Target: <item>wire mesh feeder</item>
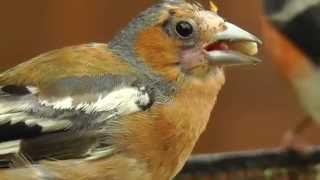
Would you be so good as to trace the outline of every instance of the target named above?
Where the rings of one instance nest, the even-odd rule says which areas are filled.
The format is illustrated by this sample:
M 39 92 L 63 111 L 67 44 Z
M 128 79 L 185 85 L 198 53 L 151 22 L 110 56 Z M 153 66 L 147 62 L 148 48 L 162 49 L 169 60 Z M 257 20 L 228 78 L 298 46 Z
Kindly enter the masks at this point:
M 320 180 L 320 156 L 320 146 L 317 147 L 309 148 L 303 152 L 298 152 L 287 150 L 278 149 L 264 150 L 227 153 L 208 155 L 198 155 L 191 157 L 180 174 L 175 178 L 178 180 L 261 180 Z

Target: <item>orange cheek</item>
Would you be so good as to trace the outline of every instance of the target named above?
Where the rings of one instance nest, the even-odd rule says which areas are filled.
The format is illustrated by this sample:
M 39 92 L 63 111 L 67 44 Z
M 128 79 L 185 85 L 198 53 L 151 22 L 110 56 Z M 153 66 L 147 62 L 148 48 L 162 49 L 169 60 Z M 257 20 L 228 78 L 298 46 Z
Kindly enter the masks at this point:
M 139 57 L 142 57 L 146 64 L 150 65 L 155 71 L 170 80 L 176 80 L 180 73 L 180 69 L 177 65 L 178 61 L 180 43 L 176 40 L 170 37 L 165 33 L 161 27 L 155 26 L 146 29 L 140 33 L 138 35 L 134 45 L 137 53 Z

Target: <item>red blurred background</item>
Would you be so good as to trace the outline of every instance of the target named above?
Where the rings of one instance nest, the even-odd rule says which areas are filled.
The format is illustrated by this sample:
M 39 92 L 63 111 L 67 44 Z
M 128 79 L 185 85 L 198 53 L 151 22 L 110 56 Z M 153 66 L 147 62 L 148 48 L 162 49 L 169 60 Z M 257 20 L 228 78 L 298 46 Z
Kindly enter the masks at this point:
M 91 42 L 106 42 L 137 13 L 157 1 L 153 0 L 126 1 L 104 0 L 31 0 L 27 1 L 15 0 L 1 2 L 0 10 L 0 70 L 6 69 L 46 51 L 65 46 Z M 268 48 L 273 46 L 265 43 L 261 55 L 265 62 L 255 67 L 235 67 L 227 70 L 227 83 L 222 92 L 207 130 L 200 139 L 195 152 L 200 153 L 231 151 L 273 147 L 279 145 L 281 137 L 287 130 L 294 126 L 303 118 L 303 114 L 295 99 L 287 82 L 283 80 L 268 58 Z M 262 12 L 261 2 L 256 0 L 215 0 L 220 8 L 220 13 L 228 20 L 260 36 L 260 23 Z M 317 143 L 317 127 L 303 134 L 305 139 L 312 143 Z M 204 5 L 209 3 L 205 0 L 201 0 Z

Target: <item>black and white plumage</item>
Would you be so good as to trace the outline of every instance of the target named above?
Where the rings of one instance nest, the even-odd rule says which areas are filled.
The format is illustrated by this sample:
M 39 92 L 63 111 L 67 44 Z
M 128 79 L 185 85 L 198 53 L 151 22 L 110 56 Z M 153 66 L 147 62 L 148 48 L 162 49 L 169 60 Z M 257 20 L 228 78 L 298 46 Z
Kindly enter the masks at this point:
M 125 115 L 148 109 L 153 104 L 153 99 L 151 90 L 133 77 L 116 75 L 104 75 L 106 76 L 82 77 L 72 77 L 61 79 L 42 87 L 40 92 L 39 87 L 31 86 L 3 85 L 0 88 L 0 143 L 0 156 L 21 153 L 33 160 L 49 158 L 59 159 L 85 157 L 92 158 L 113 151 L 109 147 L 105 147 L 99 143 L 103 142 L 107 144 L 107 136 L 108 132 L 104 132 L 102 129 L 115 122 L 114 120 Z M 103 140 L 98 138 L 106 138 Z
M 320 38 L 319 34 L 320 28 L 320 0 L 265 0 L 264 2 L 267 15 L 270 16 L 271 20 L 278 29 L 300 48 L 310 57 L 310 60 L 318 66 L 320 63 L 320 49 L 318 44 L 320 43 Z

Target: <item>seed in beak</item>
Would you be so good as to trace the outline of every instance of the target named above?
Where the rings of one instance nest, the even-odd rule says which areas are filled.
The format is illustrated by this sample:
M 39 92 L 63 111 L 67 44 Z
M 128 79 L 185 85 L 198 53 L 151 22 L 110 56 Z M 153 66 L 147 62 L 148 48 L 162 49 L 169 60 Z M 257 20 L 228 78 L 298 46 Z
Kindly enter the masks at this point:
M 229 42 L 228 44 L 229 48 L 240 52 L 250 56 L 256 55 L 258 52 L 258 44 L 256 42 L 244 41 L 235 41 L 233 42 Z
M 244 41 L 240 40 L 242 41 L 219 41 L 212 43 L 205 47 L 205 49 L 207 52 L 220 50 L 221 51 L 228 50 L 232 50 L 237 51 L 244 54 L 252 56 L 257 54 L 258 52 L 258 44 L 255 42 L 248 41 Z

